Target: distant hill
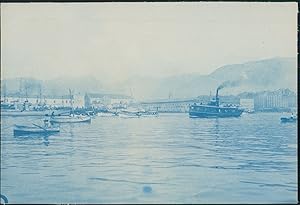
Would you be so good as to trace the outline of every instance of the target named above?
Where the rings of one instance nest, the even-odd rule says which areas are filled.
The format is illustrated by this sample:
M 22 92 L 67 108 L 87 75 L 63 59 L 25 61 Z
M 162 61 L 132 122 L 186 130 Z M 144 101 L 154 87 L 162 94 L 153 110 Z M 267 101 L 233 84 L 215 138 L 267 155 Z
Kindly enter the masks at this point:
M 297 68 L 296 59 L 290 58 L 273 58 L 259 61 L 253 61 L 241 64 L 226 65 L 217 69 L 209 75 L 191 74 L 180 75 L 166 78 L 148 79 L 144 77 L 139 79 L 140 78 L 131 79 L 119 87 L 129 87 L 134 90 L 134 97 L 149 98 L 166 98 L 170 97 L 177 98 L 194 97 L 200 95 L 209 95 L 210 93 L 215 94 L 216 88 L 222 83 L 226 81 L 235 81 L 238 86 L 222 89 L 221 94 L 236 94 L 247 91 L 276 90 L 282 88 L 288 88 L 296 92 L 297 80 Z
M 282 88 L 289 88 L 296 91 L 297 79 L 297 66 L 296 59 L 290 58 L 274 58 L 270 59 L 265 60 L 248 62 L 243 64 L 237 64 L 224 66 L 218 69 L 208 76 L 220 82 L 221 80 L 240 81 L 240 85 L 236 89 L 245 91 L 248 90 L 254 91 L 265 90 L 272 90 Z
M 93 77 L 79 77 L 75 78 L 67 77 L 63 77 L 55 79 L 43 81 L 32 78 L 13 78 L 4 80 L 2 84 L 1 90 L 3 91 L 4 83 L 6 86 L 7 92 L 16 94 L 17 93 L 25 94 L 25 88 L 27 85 L 27 93 L 31 95 L 39 95 L 39 90 L 41 85 L 42 94 L 45 95 L 57 96 L 68 95 L 69 93 L 68 88 L 72 89 L 74 93 L 79 94 L 83 94 L 87 92 L 103 92 L 104 90 L 103 86 L 100 81 Z
M 215 94 L 216 88 L 225 81 L 235 81 L 235 86 L 225 88 L 219 92 L 221 95 L 236 94 L 247 91 L 252 92 L 267 90 L 276 90 L 282 88 L 288 88 L 296 92 L 297 80 L 297 63 L 295 58 L 273 58 L 264 60 L 254 61 L 238 64 L 226 65 L 217 69 L 209 75 L 202 75 L 195 73 L 162 78 L 144 77 L 134 76 L 121 83 L 109 85 L 93 77 L 78 77 L 76 78 L 66 77 L 45 81 L 33 79 L 23 79 L 23 83 L 29 81 L 28 92 L 39 94 L 39 84 L 41 84 L 44 95 L 64 95 L 68 94 L 68 88 L 74 89 L 76 93 L 83 93 L 87 92 L 98 93 L 115 93 L 128 95 L 138 99 L 148 100 L 146 99 L 179 98 L 188 98 L 203 95 Z M 15 93 L 20 91 L 20 79 L 5 79 L 7 91 Z

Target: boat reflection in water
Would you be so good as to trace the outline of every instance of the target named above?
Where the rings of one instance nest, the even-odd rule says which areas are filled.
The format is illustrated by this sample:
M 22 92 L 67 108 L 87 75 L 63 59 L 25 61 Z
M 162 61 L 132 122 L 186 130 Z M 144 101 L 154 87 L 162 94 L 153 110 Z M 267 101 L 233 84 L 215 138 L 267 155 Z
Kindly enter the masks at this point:
M 216 95 L 215 99 L 213 99 L 207 104 L 199 104 L 195 103 L 189 107 L 189 114 L 190 118 L 196 118 L 225 117 L 238 117 L 242 115 L 243 109 L 241 109 L 237 106 L 224 106 L 220 105 L 219 101 L 218 92 L 221 88 L 219 86 L 216 91 Z

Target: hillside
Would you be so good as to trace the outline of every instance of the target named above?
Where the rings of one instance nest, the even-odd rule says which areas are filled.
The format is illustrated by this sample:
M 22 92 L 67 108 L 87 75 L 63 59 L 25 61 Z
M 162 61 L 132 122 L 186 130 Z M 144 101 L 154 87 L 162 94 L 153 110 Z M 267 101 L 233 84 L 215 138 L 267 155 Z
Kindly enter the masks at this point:
M 281 88 L 288 88 L 296 92 L 297 80 L 297 68 L 296 59 L 290 58 L 274 58 L 264 60 L 254 61 L 238 64 L 226 65 L 217 69 L 209 75 L 202 75 L 195 73 L 191 74 L 177 75 L 171 77 L 159 78 L 134 76 L 121 83 L 113 84 L 108 84 L 93 77 L 81 77 L 73 78 L 69 77 L 67 78 L 63 77 L 56 79 L 44 81 L 33 79 L 23 79 L 22 83 L 29 82 L 28 93 L 34 94 L 38 94 L 40 83 L 44 94 L 57 95 L 64 95 L 68 93 L 68 88 L 74 89 L 76 93 L 92 92 L 97 93 L 115 93 L 128 95 L 138 99 L 144 100 L 162 98 L 184 98 L 195 97 L 199 95 L 209 95 L 211 91 L 214 94 L 217 87 L 225 81 L 234 81 L 235 86 L 227 87 L 220 92 L 224 95 L 231 94 L 236 94 L 247 91 L 251 92 L 255 91 L 270 90 L 275 90 Z M 8 94 L 19 92 L 20 88 L 20 79 L 5 79 Z

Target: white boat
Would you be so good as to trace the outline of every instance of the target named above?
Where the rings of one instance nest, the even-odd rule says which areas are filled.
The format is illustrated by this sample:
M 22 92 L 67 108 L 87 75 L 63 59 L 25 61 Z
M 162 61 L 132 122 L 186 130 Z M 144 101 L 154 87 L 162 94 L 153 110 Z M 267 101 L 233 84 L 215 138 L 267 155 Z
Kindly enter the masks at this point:
M 142 115 L 138 112 L 135 112 L 125 111 L 121 111 L 118 115 L 119 117 L 124 118 L 138 118 Z
M 60 115 L 56 116 L 53 114 L 51 114 L 50 121 L 51 124 L 56 123 L 86 123 L 86 122 L 90 123 L 91 121 L 91 117 L 89 116 L 80 115 L 74 114 L 73 97 L 73 95 L 71 89 L 69 89 L 70 98 L 71 106 L 71 111 L 69 115 Z
M 15 125 L 15 127 L 13 131 L 15 136 L 26 135 L 34 135 L 32 134 L 47 135 L 52 134 L 60 132 L 60 128 L 58 127 L 54 127 L 42 126 L 34 124 L 33 124 L 34 126 L 19 125 Z
M 118 116 L 118 113 L 116 112 L 101 112 L 97 113 L 97 116 L 102 117 L 111 117 Z
M 74 115 L 70 115 L 68 116 L 52 116 L 50 119 L 50 123 L 76 123 L 91 122 L 91 118 L 90 116 Z

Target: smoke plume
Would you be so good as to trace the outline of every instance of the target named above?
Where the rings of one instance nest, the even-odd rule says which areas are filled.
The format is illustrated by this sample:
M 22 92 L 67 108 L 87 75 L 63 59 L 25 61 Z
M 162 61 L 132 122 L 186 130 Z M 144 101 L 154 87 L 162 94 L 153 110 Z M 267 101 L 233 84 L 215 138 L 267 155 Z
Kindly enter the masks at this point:
M 224 82 L 220 85 L 218 86 L 217 90 L 220 90 L 226 87 L 235 87 L 240 85 L 240 81 L 226 81 Z

